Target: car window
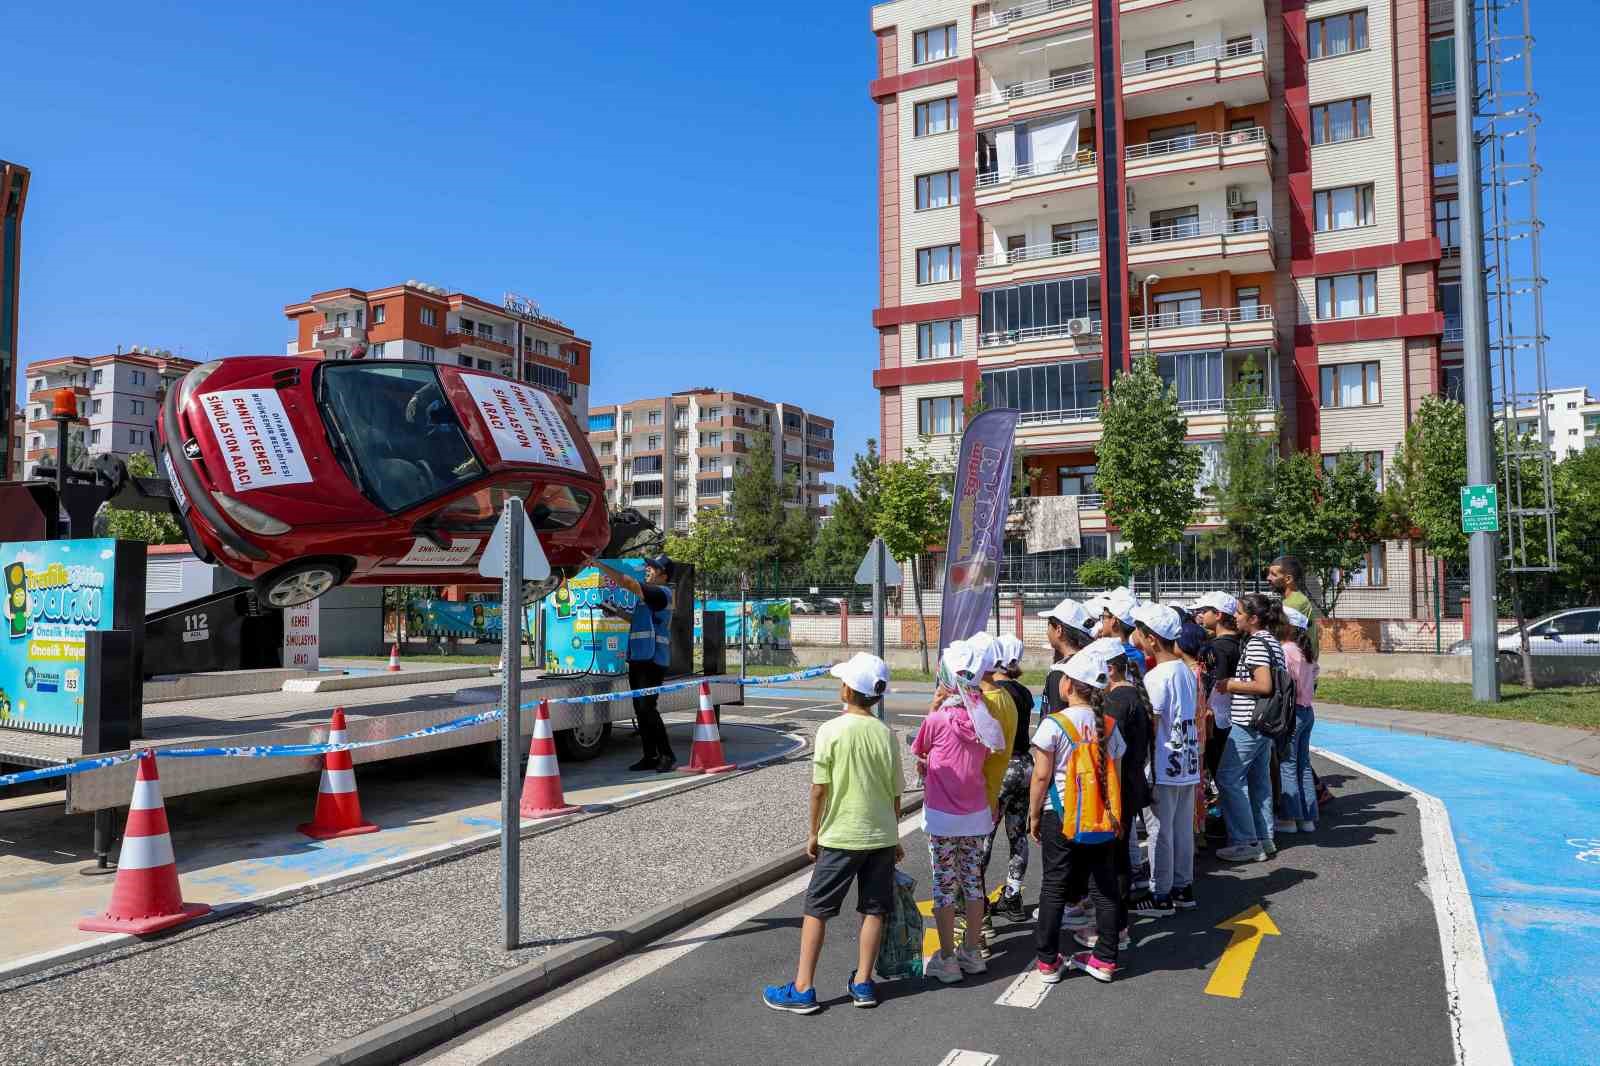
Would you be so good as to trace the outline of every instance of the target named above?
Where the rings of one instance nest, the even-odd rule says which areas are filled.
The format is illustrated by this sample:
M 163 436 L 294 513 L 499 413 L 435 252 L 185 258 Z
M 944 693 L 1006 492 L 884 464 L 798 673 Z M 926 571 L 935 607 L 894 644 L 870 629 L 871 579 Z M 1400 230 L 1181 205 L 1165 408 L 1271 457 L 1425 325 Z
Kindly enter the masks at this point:
M 1547 631 L 1562 635 L 1588 634 L 1600 631 L 1600 611 L 1577 611 L 1559 616 L 1548 623 Z
M 444 529 L 457 530 L 479 530 L 492 528 L 497 521 L 507 498 L 516 494 L 524 499 L 532 526 L 539 531 L 569 528 L 583 519 L 592 498 L 588 492 L 559 484 L 539 486 L 526 478 L 500 481 L 466 494 L 453 501 L 440 511 L 435 524 Z

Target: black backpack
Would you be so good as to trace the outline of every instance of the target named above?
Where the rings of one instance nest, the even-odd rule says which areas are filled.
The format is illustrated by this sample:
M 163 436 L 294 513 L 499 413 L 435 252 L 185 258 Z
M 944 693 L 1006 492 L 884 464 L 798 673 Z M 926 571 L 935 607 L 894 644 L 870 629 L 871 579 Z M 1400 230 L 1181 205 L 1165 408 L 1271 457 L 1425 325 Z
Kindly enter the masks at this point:
M 1270 643 L 1254 635 L 1250 641 L 1259 640 L 1268 650 L 1268 666 L 1273 688 L 1269 695 L 1255 698 L 1249 725 L 1251 729 L 1275 740 L 1285 740 L 1293 734 L 1295 723 L 1294 683 L 1281 654 L 1274 654 Z

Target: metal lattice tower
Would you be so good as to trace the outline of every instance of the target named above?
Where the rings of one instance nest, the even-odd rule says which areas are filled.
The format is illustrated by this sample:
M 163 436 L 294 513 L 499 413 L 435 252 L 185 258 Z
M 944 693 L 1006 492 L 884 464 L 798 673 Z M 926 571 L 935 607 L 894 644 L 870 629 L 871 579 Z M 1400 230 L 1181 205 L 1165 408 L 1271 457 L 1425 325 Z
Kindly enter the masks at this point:
M 1530 0 L 1474 0 L 1473 13 L 1476 34 L 1474 120 L 1482 197 L 1484 298 L 1487 306 L 1487 345 L 1500 457 L 1499 479 L 1508 521 L 1500 539 L 1503 558 L 1513 573 L 1552 571 L 1556 564 L 1546 344 L 1542 299 L 1544 284 L 1540 244 L 1544 225 L 1539 216 L 1537 144 L 1538 97 L 1533 87 Z M 1537 411 L 1537 439 L 1518 434 L 1518 411 Z

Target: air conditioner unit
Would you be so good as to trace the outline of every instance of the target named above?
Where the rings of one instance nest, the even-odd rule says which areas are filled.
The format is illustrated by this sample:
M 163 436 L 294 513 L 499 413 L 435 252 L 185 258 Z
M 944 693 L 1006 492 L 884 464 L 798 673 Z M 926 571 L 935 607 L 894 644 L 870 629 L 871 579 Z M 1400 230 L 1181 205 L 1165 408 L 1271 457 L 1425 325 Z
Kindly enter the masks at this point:
M 1088 318 L 1073 318 L 1068 321 L 1067 329 L 1070 336 L 1077 337 L 1093 333 L 1093 320 Z
M 1226 202 L 1229 209 L 1241 207 L 1245 202 L 1245 191 L 1241 186 L 1233 185 L 1226 186 Z
M 1133 187 L 1128 187 L 1126 191 L 1126 209 L 1131 212 L 1136 208 L 1136 199 Z

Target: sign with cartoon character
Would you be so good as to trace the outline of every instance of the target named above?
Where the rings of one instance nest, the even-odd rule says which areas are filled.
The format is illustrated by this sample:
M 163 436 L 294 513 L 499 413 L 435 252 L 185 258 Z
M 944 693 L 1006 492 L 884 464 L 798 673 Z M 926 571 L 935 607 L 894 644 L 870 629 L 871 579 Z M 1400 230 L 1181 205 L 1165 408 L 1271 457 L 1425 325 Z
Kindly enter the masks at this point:
M 591 566 L 576 574 L 543 601 L 545 645 L 545 670 L 552 672 L 610 674 L 626 674 L 626 657 L 631 613 L 637 602 L 636 598 L 598 570 Z M 643 564 L 640 559 L 608 560 L 606 565 L 643 582 Z
M 10 728 L 74 735 L 82 733 L 84 700 L 84 633 L 90 629 L 113 629 L 117 542 L 109 538 L 47 542 L 19 542 L 0 545 L 0 571 L 5 575 L 5 637 L 0 649 L 0 724 Z

